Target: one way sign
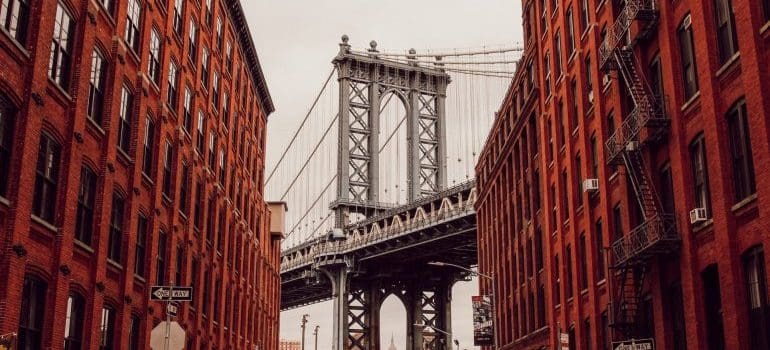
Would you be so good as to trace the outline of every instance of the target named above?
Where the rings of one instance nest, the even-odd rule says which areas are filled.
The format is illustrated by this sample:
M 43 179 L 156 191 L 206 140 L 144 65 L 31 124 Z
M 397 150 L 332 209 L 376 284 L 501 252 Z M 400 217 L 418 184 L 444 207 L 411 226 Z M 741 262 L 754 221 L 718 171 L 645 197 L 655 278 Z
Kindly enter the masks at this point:
M 164 301 L 191 301 L 193 296 L 193 291 L 192 287 L 166 286 L 151 286 L 151 300 Z

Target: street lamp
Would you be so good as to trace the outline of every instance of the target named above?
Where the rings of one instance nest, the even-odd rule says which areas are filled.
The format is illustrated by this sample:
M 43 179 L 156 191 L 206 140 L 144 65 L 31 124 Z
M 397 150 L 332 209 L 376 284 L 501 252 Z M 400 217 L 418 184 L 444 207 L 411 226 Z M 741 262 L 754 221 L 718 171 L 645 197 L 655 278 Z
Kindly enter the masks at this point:
M 305 334 L 306 324 L 308 321 L 309 314 L 304 314 L 302 317 L 301 324 L 302 336 L 301 345 L 301 349 L 304 350 L 305 350 Z
M 452 337 L 452 334 L 444 330 L 431 326 L 429 327 L 434 330 L 444 334 L 449 337 Z M 420 328 L 424 328 L 428 327 L 428 326 L 422 323 L 414 323 L 413 326 Z M 460 349 L 459 345 L 459 341 L 456 339 L 454 339 L 453 342 L 457 347 L 458 350 Z
M 318 350 L 318 335 L 320 326 L 318 325 L 316 325 L 314 331 L 314 339 L 315 337 L 314 345 L 314 349 L 317 350 Z
M 427 264 L 431 266 L 444 267 L 452 267 L 457 268 L 488 280 L 491 282 L 493 291 L 490 295 L 492 296 L 492 302 L 493 314 L 496 316 L 493 322 L 494 344 L 494 349 L 498 349 L 498 342 L 496 310 L 496 300 L 495 296 L 496 286 L 496 280 L 494 277 L 494 270 L 491 275 L 485 274 L 478 271 L 475 271 L 460 265 L 444 262 L 437 262 L 428 262 Z

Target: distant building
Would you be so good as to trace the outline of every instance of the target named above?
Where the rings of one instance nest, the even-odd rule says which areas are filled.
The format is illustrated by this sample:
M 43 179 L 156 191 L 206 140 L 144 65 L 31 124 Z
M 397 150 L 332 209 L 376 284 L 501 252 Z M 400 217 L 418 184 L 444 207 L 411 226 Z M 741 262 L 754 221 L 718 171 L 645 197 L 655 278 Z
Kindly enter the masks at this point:
M 279 350 L 299 350 L 301 345 L 299 341 L 291 340 L 281 339 L 279 345 Z

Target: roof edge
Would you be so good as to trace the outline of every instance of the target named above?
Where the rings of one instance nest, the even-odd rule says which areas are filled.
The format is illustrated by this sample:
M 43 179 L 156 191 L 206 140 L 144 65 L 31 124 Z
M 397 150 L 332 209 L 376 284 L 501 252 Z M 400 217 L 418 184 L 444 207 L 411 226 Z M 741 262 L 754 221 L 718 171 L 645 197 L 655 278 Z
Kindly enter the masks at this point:
M 230 12 L 230 16 L 235 25 L 234 29 L 238 36 L 242 48 L 246 56 L 245 59 L 249 65 L 249 70 L 252 76 L 253 83 L 255 84 L 260 103 L 264 111 L 266 116 L 268 116 L 275 111 L 275 107 L 269 91 L 253 40 L 240 0 L 226 0 L 225 2 L 228 6 Z

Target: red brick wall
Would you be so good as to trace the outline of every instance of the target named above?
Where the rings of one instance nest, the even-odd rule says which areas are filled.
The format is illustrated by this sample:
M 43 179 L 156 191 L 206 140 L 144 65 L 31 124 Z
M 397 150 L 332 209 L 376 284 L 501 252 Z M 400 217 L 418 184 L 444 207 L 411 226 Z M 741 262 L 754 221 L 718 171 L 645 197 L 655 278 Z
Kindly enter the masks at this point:
M 48 282 L 43 347 L 61 349 L 68 294 L 75 291 L 85 296 L 84 348 L 97 348 L 100 308 L 106 303 L 117 309 L 115 344 L 128 344 L 130 316 L 140 315 L 143 341 L 138 348 L 148 348 L 149 332 L 164 317 L 162 304 L 148 300 L 149 288 L 154 285 L 159 231 L 169 234 L 166 274 L 168 280 L 175 278 L 177 246 L 183 248 L 182 280 L 176 284 L 194 286 L 198 310 L 184 302 L 178 318 L 195 348 L 204 343 L 217 348 L 266 349 L 278 347 L 279 243 L 269 235 L 269 213 L 263 199 L 264 150 L 267 116 L 273 108 L 262 77 L 250 43 L 241 39 L 243 13 L 236 1 L 213 1 L 212 27 L 205 25 L 205 1 L 184 1 L 183 35 L 177 36 L 172 29 L 174 1 L 150 0 L 142 1 L 141 52 L 121 49 L 126 23 L 127 1 L 116 1 L 115 11 L 110 15 L 97 1 L 63 1 L 75 20 L 71 87 L 66 92 L 46 77 L 57 1 L 32 1 L 26 42 L 20 44 L 0 29 L 0 93 L 15 111 L 14 136 L 10 169 L 8 196 L 0 199 L 0 274 L 7 283 L 0 284 L 0 334 L 17 331 L 24 275 L 35 275 Z M 38 145 L 42 131 L 50 134 L 62 147 L 54 221 L 47 224 L 31 216 Z M 93 242 L 89 248 L 74 241 L 74 234 L 81 165 L 87 164 L 98 173 Z M 104 121 L 101 128 L 86 119 L 89 90 L 90 61 L 93 48 L 98 46 L 110 62 L 105 86 Z M 218 134 L 218 148 L 226 151 L 227 176 L 221 185 L 208 173 L 206 155 L 197 155 L 195 148 L 198 109 L 205 113 L 206 148 L 210 129 Z M 210 93 L 200 83 L 201 50 L 205 44 L 211 51 L 209 80 L 215 70 L 221 73 L 219 93 L 230 92 L 230 126 L 223 125 L 221 106 L 212 106 Z M 113 191 L 121 192 L 126 200 L 120 264 L 107 263 L 107 246 L 112 198 Z M 128 154 L 117 151 L 117 131 L 120 90 L 124 84 L 134 92 L 131 144 Z M 212 270 L 212 304 L 215 282 L 221 279 L 219 324 L 201 314 L 203 267 Z M 163 34 L 160 87 L 146 79 L 150 32 L 153 25 Z M 133 276 L 137 223 L 140 213 L 150 218 L 146 257 L 145 279 Z M 223 235 L 223 250 L 218 253 L 216 243 L 206 243 L 208 219 L 208 197 L 214 195 L 217 212 L 224 211 L 226 223 Z M 149 179 L 141 173 L 146 115 L 154 117 L 157 131 L 153 174 Z M 161 194 L 164 143 L 168 140 L 174 145 L 172 199 Z M 166 104 L 168 67 L 172 56 L 179 63 L 178 106 L 173 112 Z M 189 220 L 178 211 L 182 161 L 191 164 Z M 215 18 L 222 16 L 226 41 L 232 42 L 234 55 L 233 72 L 227 72 L 224 49 L 216 49 Z M 193 204 L 196 179 L 203 181 L 203 220 L 200 233 L 193 228 Z M 189 134 L 182 132 L 184 87 L 194 90 L 193 124 Z M 188 60 L 188 33 L 191 16 L 199 24 L 197 63 Z M 192 281 L 191 259 L 199 259 L 201 266 L 197 280 Z M 226 311 L 225 294 L 230 293 L 231 309 Z M 223 323 L 228 314 L 233 318 L 227 329 Z M 238 262 L 233 249 L 242 248 Z M 244 130 L 244 145 L 236 131 Z M 240 98 L 245 87 L 246 100 Z
M 625 234 L 640 221 L 628 209 L 633 198 L 622 165 L 615 176 L 605 162 L 604 143 L 609 135 L 607 116 L 613 111 L 616 127 L 623 117 L 620 82 L 615 71 L 606 90 L 597 66 L 601 27 L 610 25 L 621 6 L 614 2 L 589 0 L 590 25 L 584 35 L 579 19 L 580 0 L 560 1 L 557 11 L 552 11 L 552 1 L 523 1 L 525 28 L 529 23 L 534 32 L 528 35 L 523 62 L 476 168 L 481 193 L 478 208 L 480 269 L 494 272 L 500 281 L 496 290 L 501 347 L 558 346 L 558 330 L 566 331 L 574 325 L 578 349 L 585 349 L 584 320 L 590 321 L 591 349 L 601 348 L 599 319 L 616 287 L 617 280 L 599 282 L 595 263 L 597 256 L 595 221 L 602 219 L 603 246 L 610 246 L 613 225 L 612 210 L 616 203 L 621 204 L 622 226 Z M 669 134 L 663 145 L 646 151 L 646 165 L 655 180 L 659 168 L 669 162 L 673 175 L 676 226 L 683 243 L 673 258 L 653 260 L 644 290 L 652 296 L 656 347 L 673 348 L 671 306 L 667 307 L 668 286 L 678 280 L 683 290 L 687 346 L 691 349 L 707 348 L 702 271 L 711 264 L 718 265 L 726 343 L 728 349 L 748 349 L 748 312 L 742 254 L 755 245 L 770 246 L 765 218 L 768 205 L 760 204 L 770 197 L 767 184 L 770 160 L 768 149 L 770 102 L 767 91 L 770 86 L 770 27 L 762 16 L 761 1 L 737 0 L 733 2 L 740 55 L 724 67 L 719 64 L 713 1 L 665 1 L 659 0 L 660 22 L 651 41 L 638 44 L 637 57 L 646 65 L 658 54 L 662 63 L 663 88 L 667 96 L 667 113 L 672 121 Z M 725 112 L 743 96 L 748 110 L 757 195 L 737 205 L 733 195 L 731 155 Z M 700 131 L 705 134 L 713 220 L 701 225 L 691 226 L 688 212 L 695 207 L 688 145 Z M 688 12 L 692 18 L 700 93 L 689 102 L 684 100 L 677 27 Z M 544 233 L 544 269 L 527 275 L 522 284 L 512 278 L 518 270 L 519 250 L 540 226 Z M 576 155 L 581 154 L 580 172 L 584 180 L 590 173 L 590 136 L 596 133 L 599 146 L 599 193 L 590 194 L 578 192 Z M 521 323 L 532 310 L 526 296 L 541 284 L 545 285 L 547 330 Z M 530 60 L 536 67 L 536 83 L 540 93 L 534 105 L 522 109 L 509 103 L 523 94 L 518 85 Z M 550 70 L 554 76 L 554 29 L 561 30 L 564 80 L 551 76 L 551 97 L 545 95 L 544 54 L 551 53 Z M 537 118 L 538 150 L 529 154 L 515 145 L 522 142 L 530 114 Z M 588 242 L 588 291 L 580 292 L 580 258 L 577 241 L 583 232 Z M 576 13 L 576 58 L 567 57 L 566 11 L 571 5 Z M 560 150 L 557 137 L 556 100 L 564 100 L 567 128 L 566 146 Z M 533 196 L 537 190 L 543 203 L 530 220 L 517 219 L 531 203 L 517 199 L 516 194 Z M 587 54 L 591 56 L 594 106 L 588 107 L 583 63 Z M 579 90 L 577 125 L 572 125 L 570 79 L 577 79 Z M 553 123 L 555 149 L 553 163 L 547 157 L 548 121 Z M 526 181 L 536 171 L 540 173 L 540 188 L 526 187 Z M 567 273 L 573 276 L 573 299 L 567 299 L 566 285 Z M 547 32 L 541 26 L 542 3 L 548 3 Z M 571 246 L 572 271 L 565 271 L 566 246 Z M 553 293 L 556 276 L 560 276 L 559 306 Z M 554 227 L 548 216 L 556 206 L 558 219 Z M 563 185 L 558 178 L 565 168 L 570 181 Z M 568 207 L 560 205 L 563 190 L 568 192 Z M 556 187 L 556 203 L 550 199 L 550 185 Z M 529 251 L 522 256 L 524 261 L 538 258 Z M 559 271 L 554 264 L 554 255 L 559 255 Z M 577 205 L 577 195 L 583 196 L 583 205 Z M 568 220 L 562 220 L 562 209 L 567 211 Z M 523 220 L 519 230 L 516 220 Z

